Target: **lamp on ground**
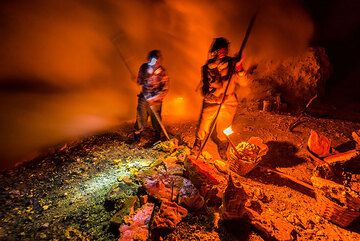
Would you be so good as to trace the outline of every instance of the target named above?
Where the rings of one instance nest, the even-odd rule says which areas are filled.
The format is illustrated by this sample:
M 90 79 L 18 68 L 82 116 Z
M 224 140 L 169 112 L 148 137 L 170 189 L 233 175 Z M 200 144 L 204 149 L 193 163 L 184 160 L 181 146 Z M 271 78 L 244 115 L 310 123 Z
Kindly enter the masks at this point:
M 224 130 L 223 131 L 223 132 L 225 135 L 230 144 L 233 149 L 235 154 L 238 157 L 236 158 L 242 159 L 242 155 L 238 152 L 234 144 L 229 137 L 230 135 L 234 133 L 230 125 L 229 127 Z

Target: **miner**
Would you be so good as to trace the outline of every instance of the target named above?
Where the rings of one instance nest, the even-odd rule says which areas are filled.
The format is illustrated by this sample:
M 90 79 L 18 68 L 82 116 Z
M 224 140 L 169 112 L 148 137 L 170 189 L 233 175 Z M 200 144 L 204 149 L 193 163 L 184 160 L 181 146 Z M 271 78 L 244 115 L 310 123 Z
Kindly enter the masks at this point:
M 243 60 L 240 56 L 232 57 L 228 56 L 229 46 L 229 41 L 223 37 L 219 37 L 214 39 L 210 47 L 209 54 L 209 58 L 204 66 L 202 66 L 201 91 L 203 98 L 200 116 L 198 123 L 195 141 L 191 153 L 197 155 L 206 137 L 210 133 L 211 125 L 215 118 L 217 112 L 221 106 L 220 111 L 216 120 L 216 125 L 210 137 L 216 143 L 219 155 L 223 160 L 227 160 L 227 149 L 229 144 L 223 132 L 223 130 L 230 126 L 232 124 L 238 103 L 235 91 L 239 79 L 244 73 L 242 64 Z
M 148 120 L 149 115 L 150 116 L 152 125 L 155 131 L 154 141 L 160 140 L 161 134 L 161 127 L 159 122 L 161 119 L 162 103 L 164 98 L 168 92 L 169 86 L 169 79 L 165 69 L 161 64 L 162 56 L 160 50 L 153 50 L 148 53 L 147 62 L 142 64 L 139 69 L 137 80 L 138 85 L 140 85 L 141 89 L 140 93 L 138 95 L 137 114 L 136 121 L 134 127 L 134 137 L 133 141 L 137 143 L 140 139 L 141 135 Z M 155 115 L 159 116 L 159 120 L 157 119 Z

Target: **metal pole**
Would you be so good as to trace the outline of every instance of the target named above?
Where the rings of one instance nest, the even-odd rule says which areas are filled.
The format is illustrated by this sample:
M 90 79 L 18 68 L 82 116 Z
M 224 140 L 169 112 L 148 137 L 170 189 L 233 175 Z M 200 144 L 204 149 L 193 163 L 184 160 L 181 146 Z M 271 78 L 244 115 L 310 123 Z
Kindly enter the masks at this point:
M 169 136 L 165 128 L 165 127 L 162 122 L 160 118 L 156 112 L 153 108 L 149 103 L 148 101 L 148 103 L 150 108 L 155 117 L 159 124 L 163 132 L 167 139 L 168 140 L 170 140 Z

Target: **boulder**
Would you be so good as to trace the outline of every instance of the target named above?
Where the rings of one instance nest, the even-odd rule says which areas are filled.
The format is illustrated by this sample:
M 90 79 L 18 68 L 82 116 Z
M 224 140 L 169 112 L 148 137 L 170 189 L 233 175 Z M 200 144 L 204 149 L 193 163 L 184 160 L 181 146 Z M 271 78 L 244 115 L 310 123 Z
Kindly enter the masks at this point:
M 204 204 L 204 199 L 200 194 L 198 189 L 192 184 L 190 180 L 184 178 L 183 182 L 183 186 L 181 188 L 179 192 L 179 199 L 178 201 L 180 205 L 183 205 L 188 208 L 192 210 L 197 210 L 202 208 Z
M 147 203 L 141 207 L 134 215 L 129 216 L 125 218 L 126 222 L 126 223 L 122 224 L 119 229 L 120 233 L 120 237 L 117 241 L 131 241 L 135 240 L 140 241 L 144 241 L 148 240 L 149 236 L 149 226 L 154 208 L 154 204 L 150 203 Z
M 248 90 L 244 91 L 242 87 L 239 97 L 243 97 L 248 99 L 257 101 L 268 100 L 274 101 L 273 99 L 278 93 L 283 101 L 297 107 L 304 105 L 310 98 L 316 94 L 322 94 L 325 89 L 325 84 L 331 73 L 331 66 L 328 57 L 324 48 L 318 47 L 309 47 L 306 51 L 299 55 L 282 60 L 268 59 L 263 59 L 247 69 L 256 69 L 248 77 L 247 86 Z M 247 93 L 247 96 L 246 96 L 242 93 Z
M 167 228 L 171 229 L 175 228 L 180 221 L 185 217 L 187 216 L 188 212 L 186 209 L 180 206 L 173 202 L 170 202 L 164 199 L 162 202 L 159 210 L 155 216 L 153 221 L 152 228 Z

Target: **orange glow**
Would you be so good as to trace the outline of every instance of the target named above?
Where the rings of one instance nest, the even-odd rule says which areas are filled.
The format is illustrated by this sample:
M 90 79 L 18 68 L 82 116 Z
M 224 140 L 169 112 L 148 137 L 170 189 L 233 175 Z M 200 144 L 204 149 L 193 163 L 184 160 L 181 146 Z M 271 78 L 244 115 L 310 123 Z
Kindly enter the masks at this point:
M 228 136 L 234 133 L 231 126 L 230 126 L 224 130 L 223 131 L 224 134 Z
M 175 100 L 176 103 L 182 103 L 184 100 L 184 98 L 182 97 L 177 97 Z

